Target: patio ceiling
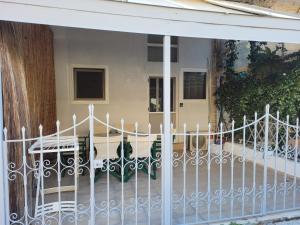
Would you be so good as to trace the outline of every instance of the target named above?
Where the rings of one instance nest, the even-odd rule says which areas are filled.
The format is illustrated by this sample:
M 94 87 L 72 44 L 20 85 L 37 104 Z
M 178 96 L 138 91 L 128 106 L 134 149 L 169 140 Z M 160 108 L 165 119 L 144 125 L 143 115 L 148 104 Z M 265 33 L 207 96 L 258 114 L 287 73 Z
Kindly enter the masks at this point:
M 0 1 L 0 20 L 34 23 L 61 26 L 105 30 L 138 33 L 168 35 L 201 38 L 228 39 L 250 40 L 279 42 L 300 43 L 300 21 L 296 18 L 282 18 L 250 14 L 238 10 L 226 9 L 203 2 L 191 1 L 185 1 L 193 4 L 191 5 L 199 5 L 197 9 L 162 6 L 115 1 L 93 0 L 79 1 L 81 0 L 45 0 L 41 1 L 37 0 L 20 0 Z

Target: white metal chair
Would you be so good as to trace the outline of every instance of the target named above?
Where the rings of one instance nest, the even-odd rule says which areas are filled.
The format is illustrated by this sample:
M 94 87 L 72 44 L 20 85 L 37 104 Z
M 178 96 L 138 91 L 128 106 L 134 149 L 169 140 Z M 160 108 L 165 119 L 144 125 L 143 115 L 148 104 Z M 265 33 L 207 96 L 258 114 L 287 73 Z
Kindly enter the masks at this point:
M 103 165 L 104 161 L 108 161 L 108 160 L 112 163 L 118 163 L 118 159 L 120 158 L 117 151 L 119 147 L 122 142 L 122 137 L 121 135 L 118 135 L 114 136 L 104 137 L 94 136 L 94 147 L 96 152 L 95 155 L 95 161 Z M 100 178 L 100 177 L 102 173 L 101 168 L 97 168 L 95 176 L 95 181 Z M 115 170 L 110 172 L 112 173 L 111 174 L 119 179 L 121 178 L 120 172 L 117 171 L 116 167 Z M 105 168 L 108 169 L 110 168 Z
M 149 157 L 150 153 L 151 155 L 151 150 L 155 141 L 157 140 L 157 135 L 143 136 L 128 135 L 127 140 L 130 143 L 132 150 L 131 158 L 136 158 L 134 157 L 140 158 Z
M 95 136 L 94 139 L 94 146 L 96 149 L 96 155 L 95 160 L 99 160 L 114 159 L 119 158 L 118 153 L 117 155 L 117 150 L 122 140 L 122 136 L 121 135 L 117 135 L 115 136 L 103 137 Z M 109 152 L 108 150 L 109 148 Z

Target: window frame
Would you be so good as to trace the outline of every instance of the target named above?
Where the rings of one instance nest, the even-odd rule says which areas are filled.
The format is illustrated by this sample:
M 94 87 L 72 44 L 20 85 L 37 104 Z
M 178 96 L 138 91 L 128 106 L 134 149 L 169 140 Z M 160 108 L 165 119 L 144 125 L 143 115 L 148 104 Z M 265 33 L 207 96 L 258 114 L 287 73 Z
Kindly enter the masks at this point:
M 182 69 L 181 70 L 181 82 L 180 86 L 181 90 L 180 93 L 181 91 L 180 101 L 185 102 L 205 102 L 209 100 L 209 95 L 208 97 L 209 92 L 208 88 L 209 76 L 207 69 L 202 69 L 188 68 L 184 68 Z M 187 72 L 204 73 L 206 74 L 205 87 L 205 98 L 201 99 L 185 99 L 184 96 L 184 73 Z
M 146 61 L 152 63 L 161 63 L 163 62 L 163 58 L 162 61 L 150 61 L 148 56 L 149 52 L 149 47 L 158 47 L 162 48 L 162 52 L 163 50 L 163 43 L 152 43 L 148 41 L 149 39 L 149 35 L 150 34 L 146 35 Z M 179 63 L 179 37 L 176 36 L 177 40 L 177 44 L 172 44 L 171 42 L 171 49 L 174 48 L 176 48 L 177 56 L 177 60 L 176 62 L 172 62 L 172 60 L 171 61 L 171 63 L 175 63 Z M 172 59 L 172 55 L 171 54 L 170 57 Z M 158 35 L 156 36 L 160 36 L 162 35 Z M 172 52 L 170 53 L 172 54 Z
M 108 68 L 107 66 L 99 65 L 88 65 L 76 64 L 72 64 L 70 70 L 70 79 L 69 83 L 70 89 L 70 96 L 72 104 L 108 104 L 109 102 L 109 94 L 108 96 L 109 91 L 108 80 L 109 76 L 108 72 Z M 104 94 L 104 98 L 102 99 L 78 99 L 76 98 L 75 89 L 76 91 L 75 82 L 75 69 L 88 69 L 92 70 L 93 69 L 98 70 L 96 69 L 103 70 L 104 70 Z

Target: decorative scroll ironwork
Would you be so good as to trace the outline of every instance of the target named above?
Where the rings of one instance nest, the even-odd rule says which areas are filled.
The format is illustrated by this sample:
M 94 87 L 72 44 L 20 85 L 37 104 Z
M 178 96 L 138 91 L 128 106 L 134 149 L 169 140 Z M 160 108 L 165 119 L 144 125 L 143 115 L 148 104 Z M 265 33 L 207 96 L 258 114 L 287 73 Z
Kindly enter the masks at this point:
M 40 128 L 40 137 L 25 139 L 25 128 L 22 129 L 22 140 L 7 140 L 6 129 L 4 131 L 6 151 L 9 151 L 9 145 L 18 143 L 22 145 L 23 159 L 21 163 L 7 162 L 7 177 L 11 186 L 16 182 L 23 182 L 23 191 L 25 200 L 23 216 L 11 211 L 9 217 L 12 224 L 113 224 L 161 224 L 162 218 L 161 179 L 161 169 L 162 163 L 161 152 L 162 126 L 160 133 L 152 134 L 150 124 L 144 131 L 139 131 L 138 123 L 135 123 L 132 130 L 126 130 L 126 122 L 122 119 L 120 128 L 112 126 L 107 115 L 104 122 L 93 115 L 93 106 L 89 106 L 89 116 L 78 123 L 73 115 L 73 126 L 65 130 L 60 130 L 60 123 L 57 121 L 57 133 L 43 137 L 42 126 Z M 223 130 L 222 123 L 218 132 L 212 132 L 211 125 L 207 126 L 207 132 L 200 132 L 198 123 L 194 129 L 183 125 L 183 132 L 172 132 L 171 136 L 183 143 L 181 147 L 174 148 L 171 162 L 173 173 L 171 191 L 173 195 L 172 204 L 172 216 L 174 224 L 206 224 L 212 222 L 223 221 L 297 209 L 300 207 L 299 163 L 298 139 L 299 135 L 298 119 L 295 125 L 290 125 L 288 117 L 285 122 L 279 119 L 279 113 L 274 117 L 268 114 L 268 106 L 265 115 L 258 118 L 256 113 L 254 122 L 244 118 L 244 125 L 239 128 L 234 128 L 234 120 L 230 130 Z M 89 136 L 80 138 L 78 130 L 89 125 Z M 35 189 L 30 191 L 27 184 L 29 176 L 33 178 Z M 35 194 L 35 202 L 28 202 L 26 197 Z M 99 134 L 97 130 L 100 126 L 103 132 Z M 12 202 L 14 197 L 11 192 L 9 197 Z M 31 158 L 34 163 L 28 163 Z

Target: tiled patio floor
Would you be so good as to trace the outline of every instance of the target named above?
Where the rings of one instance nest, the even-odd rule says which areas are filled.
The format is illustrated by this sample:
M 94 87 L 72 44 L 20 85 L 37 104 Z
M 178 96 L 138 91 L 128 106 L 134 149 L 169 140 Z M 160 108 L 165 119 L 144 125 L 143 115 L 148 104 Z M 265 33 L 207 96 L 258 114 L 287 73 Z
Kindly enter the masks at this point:
M 243 163 L 236 158 L 234 162 L 234 171 L 233 181 L 231 178 L 231 164 L 230 157 L 222 163 L 222 191 L 220 194 L 220 165 L 213 159 L 210 172 L 210 201 L 208 201 L 208 173 L 207 164 L 204 159 L 200 166 L 196 167 L 190 159 L 184 168 L 182 161 L 173 168 L 173 194 L 174 198 L 173 211 L 173 223 L 175 224 L 203 222 L 208 221 L 208 211 L 210 220 L 216 220 L 233 217 L 241 217 L 260 213 L 262 209 L 262 202 L 263 167 L 256 165 L 255 191 L 255 201 L 253 201 L 253 163 L 249 162 L 245 162 L 245 175 L 243 180 Z M 134 176 L 126 183 L 122 183 L 114 177 L 109 175 L 109 191 L 110 207 L 109 224 L 114 225 L 121 224 L 122 214 L 122 192 L 123 190 L 124 214 L 124 224 L 137 224 L 146 224 L 161 224 L 161 169 L 158 169 L 158 176 L 156 180 L 150 180 L 147 174 L 138 171 L 137 181 Z M 287 208 L 293 208 L 293 178 L 287 176 L 287 183 L 286 194 L 284 197 L 284 173 L 278 173 L 277 178 L 277 191 L 274 193 L 274 171 L 269 168 L 268 172 L 267 211 L 272 211 L 274 206 L 274 200 L 276 196 L 275 206 L 277 211 L 284 209 L 284 200 Z M 108 191 L 107 177 L 105 173 L 95 184 L 96 218 L 96 224 L 107 224 L 107 211 L 105 208 L 107 203 Z M 89 175 L 79 176 L 78 204 L 80 204 L 79 220 L 78 224 L 87 224 L 90 217 L 90 212 L 89 208 L 90 200 L 90 188 Z M 62 200 L 74 200 L 74 192 L 62 193 Z M 299 188 L 300 184 L 297 180 L 296 206 L 300 208 L 300 195 Z M 63 184 L 71 184 L 73 181 L 71 176 L 67 176 L 63 178 Z M 47 202 L 54 201 L 58 198 L 56 194 L 46 196 Z M 232 202 L 231 200 L 230 187 L 232 180 L 234 187 L 234 197 Z M 66 216 L 63 224 L 74 224 L 70 217 Z M 138 209 L 137 218 L 135 213 L 136 201 L 136 189 L 138 198 Z M 199 201 L 195 201 L 195 194 L 198 186 Z M 54 185 L 56 180 L 52 177 L 48 184 Z M 150 192 L 151 206 L 149 211 L 148 204 L 149 194 Z M 198 169 L 198 185 L 195 180 Z M 183 172 L 185 169 L 185 177 Z M 244 190 L 245 195 L 242 194 Z

